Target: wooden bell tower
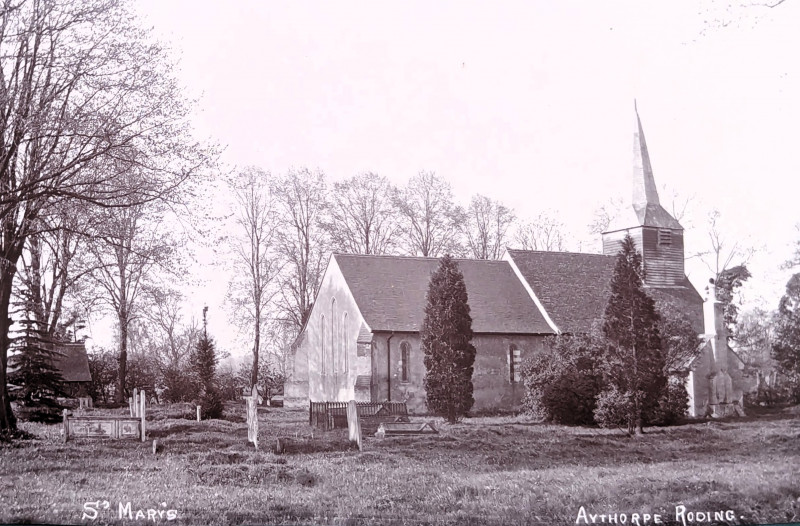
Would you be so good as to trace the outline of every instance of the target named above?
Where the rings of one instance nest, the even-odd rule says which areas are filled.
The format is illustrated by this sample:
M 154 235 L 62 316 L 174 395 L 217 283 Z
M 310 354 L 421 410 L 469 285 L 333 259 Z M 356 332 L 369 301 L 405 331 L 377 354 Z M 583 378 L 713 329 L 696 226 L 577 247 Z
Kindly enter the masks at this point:
M 635 114 L 633 184 L 632 213 L 624 214 L 609 226 L 608 230 L 602 234 L 603 253 L 607 255 L 616 255 L 626 234 L 630 234 L 642 256 L 645 273 L 645 285 L 657 287 L 682 286 L 685 281 L 683 227 L 660 204 L 644 134 L 636 105 L 634 102 Z

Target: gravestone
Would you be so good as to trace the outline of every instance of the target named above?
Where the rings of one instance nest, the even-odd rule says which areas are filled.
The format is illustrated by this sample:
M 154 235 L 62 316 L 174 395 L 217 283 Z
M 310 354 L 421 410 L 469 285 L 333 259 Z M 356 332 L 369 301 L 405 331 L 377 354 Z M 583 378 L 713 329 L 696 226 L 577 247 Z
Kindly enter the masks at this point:
M 246 401 L 246 413 L 248 428 L 248 441 L 253 443 L 255 448 L 258 449 L 258 421 L 257 406 L 259 398 L 256 386 L 253 386 L 251 394 L 252 395 L 244 397 Z
M 145 396 L 145 390 L 139 391 L 136 387 L 133 390 L 133 396 L 128 399 L 129 404 L 130 416 L 136 418 L 141 417 L 142 413 L 143 403 Z M 91 402 L 89 402 L 89 407 L 91 407 Z
M 139 414 L 138 415 L 141 419 L 141 439 L 143 443 L 145 441 L 146 431 L 146 395 L 143 389 L 140 394 Z
M 347 407 L 347 413 L 349 436 L 350 441 L 357 444 L 360 452 L 362 449 L 362 436 L 360 423 L 359 421 L 356 403 L 354 400 L 349 400 Z

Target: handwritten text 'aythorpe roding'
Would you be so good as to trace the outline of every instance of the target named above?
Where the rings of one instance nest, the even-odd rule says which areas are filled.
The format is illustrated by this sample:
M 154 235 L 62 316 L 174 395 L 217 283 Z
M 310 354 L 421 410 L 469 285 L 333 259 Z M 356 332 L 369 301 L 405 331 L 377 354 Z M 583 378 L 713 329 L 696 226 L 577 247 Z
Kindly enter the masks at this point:
M 171 521 L 178 519 L 178 512 L 174 509 L 167 509 L 167 502 L 162 502 L 159 507 L 151 508 L 134 508 L 131 502 L 123 503 L 119 501 L 117 511 L 117 518 L 121 520 L 125 519 L 132 520 L 149 520 L 155 522 L 164 520 Z M 96 520 L 102 511 L 111 510 L 111 506 L 109 501 L 92 501 L 84 503 L 82 520 Z
M 582 505 L 576 519 L 575 524 L 630 524 L 636 526 L 643 526 L 651 524 L 664 524 L 661 514 L 645 513 L 612 513 L 598 514 L 588 513 Z M 735 520 L 736 516 L 733 510 L 701 511 L 687 511 L 686 507 L 678 504 L 675 508 L 675 521 L 685 526 L 689 524 L 706 523 L 725 521 L 730 522 Z

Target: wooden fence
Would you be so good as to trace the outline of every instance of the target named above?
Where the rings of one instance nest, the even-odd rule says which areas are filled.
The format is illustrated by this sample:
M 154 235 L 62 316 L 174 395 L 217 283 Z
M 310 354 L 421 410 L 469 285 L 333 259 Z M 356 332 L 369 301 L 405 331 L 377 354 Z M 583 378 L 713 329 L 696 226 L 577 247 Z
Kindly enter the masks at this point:
M 376 428 L 382 422 L 408 421 L 407 414 L 407 408 L 405 402 L 356 402 L 356 407 L 359 419 L 367 429 Z M 309 417 L 309 424 L 313 426 L 327 431 L 336 428 L 348 428 L 347 413 L 348 402 L 310 402 Z

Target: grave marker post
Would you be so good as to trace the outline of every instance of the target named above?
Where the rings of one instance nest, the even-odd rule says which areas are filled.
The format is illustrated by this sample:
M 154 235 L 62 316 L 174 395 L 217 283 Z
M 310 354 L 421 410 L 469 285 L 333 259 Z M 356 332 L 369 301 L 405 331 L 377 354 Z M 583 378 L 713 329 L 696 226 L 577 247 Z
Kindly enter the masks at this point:
M 143 389 L 140 394 L 140 406 L 141 428 L 141 441 L 144 442 L 146 433 L 145 434 L 146 428 L 146 397 L 145 392 Z
M 196 419 L 199 423 L 201 420 L 201 407 L 202 406 L 198 405 L 196 407 Z
M 62 415 L 63 413 L 63 440 L 65 443 L 67 442 L 69 437 L 68 420 L 68 410 L 64 409 Z
M 347 407 L 347 412 L 349 436 L 350 441 L 357 444 L 360 452 L 362 449 L 362 436 L 360 424 L 358 417 L 357 408 L 355 400 L 349 400 Z
M 134 412 L 131 416 L 135 417 L 139 417 L 139 406 L 138 389 L 134 387 L 133 392 L 133 408 Z
M 255 448 L 258 449 L 258 419 L 257 408 L 258 396 L 257 387 L 253 385 L 251 395 L 246 397 L 245 396 L 247 413 L 248 435 L 248 441 L 253 443 Z

